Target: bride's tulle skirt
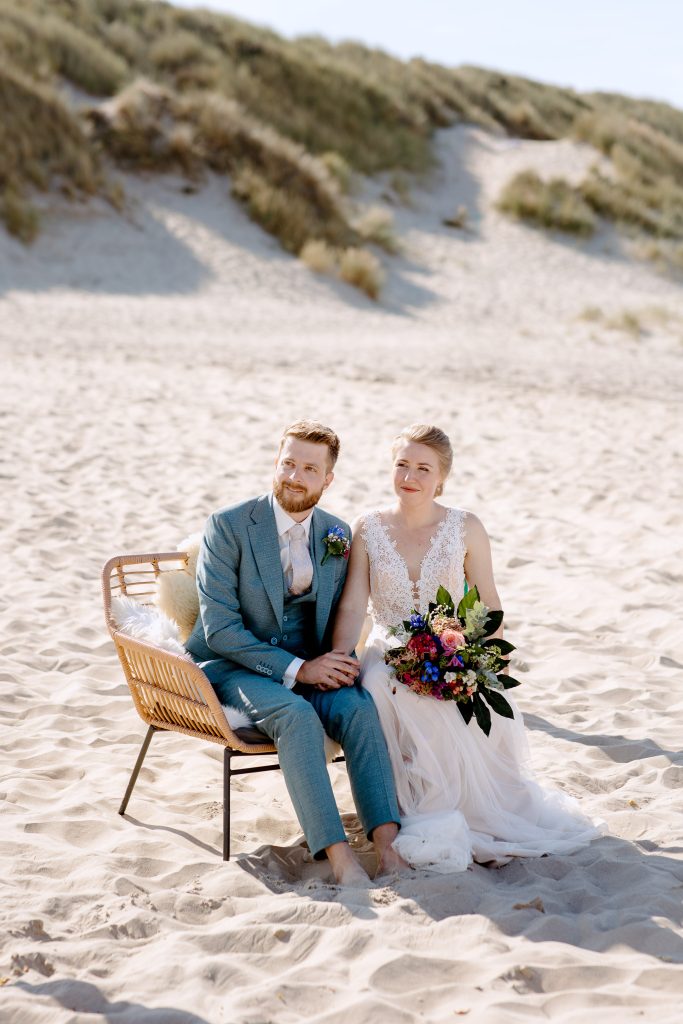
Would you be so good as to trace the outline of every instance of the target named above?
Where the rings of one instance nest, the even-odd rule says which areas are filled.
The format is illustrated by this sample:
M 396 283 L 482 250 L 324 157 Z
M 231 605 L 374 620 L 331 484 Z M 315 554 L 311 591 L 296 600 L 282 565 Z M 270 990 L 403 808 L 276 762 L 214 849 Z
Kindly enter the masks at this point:
M 563 793 L 539 785 L 528 768 L 529 755 L 522 715 L 506 693 L 515 713 L 513 721 L 492 713 L 492 728 L 488 738 L 473 721 L 466 725 L 456 704 L 416 694 L 396 681 L 384 661 L 384 653 L 391 644 L 384 629 L 374 626 L 361 657 L 361 684 L 371 693 L 386 737 L 403 825 L 393 845 L 409 863 L 446 873 L 465 870 L 471 861 L 505 863 L 512 857 L 531 857 L 572 852 L 604 832 L 604 824 L 590 821 L 581 811 L 577 802 Z

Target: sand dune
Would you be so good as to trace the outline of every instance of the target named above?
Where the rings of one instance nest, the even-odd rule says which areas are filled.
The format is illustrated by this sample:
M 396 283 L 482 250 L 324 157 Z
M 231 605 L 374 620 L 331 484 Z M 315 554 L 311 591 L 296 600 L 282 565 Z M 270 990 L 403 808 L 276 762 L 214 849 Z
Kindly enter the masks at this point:
M 0 337 L 3 365 L 0 531 L 6 556 L 2 598 L 2 923 L 0 1018 L 13 1024 L 297 1022 L 521 1021 L 678 1021 L 683 990 L 682 631 L 679 588 L 683 581 L 681 425 L 683 301 L 680 285 L 633 261 L 612 233 L 580 247 L 524 228 L 497 215 L 491 204 L 505 175 L 527 166 L 580 174 L 590 156 L 567 143 L 502 143 L 477 130 L 456 128 L 439 135 L 440 170 L 395 216 L 404 254 L 387 262 L 388 286 L 379 306 L 342 284 L 314 277 L 246 219 L 218 179 L 187 196 L 176 179 L 129 182 L 135 203 L 126 219 L 96 207 L 50 213 L 45 233 L 31 250 L 0 237 Z M 321 418 L 340 430 L 344 450 L 325 506 L 346 517 L 390 498 L 389 443 L 400 426 L 418 419 L 436 421 L 452 434 L 457 459 L 444 501 L 475 510 L 490 530 L 497 578 L 514 644 L 534 765 L 544 781 L 577 796 L 589 814 L 606 819 L 611 833 L 579 853 L 444 876 L 426 873 L 365 892 L 334 888 L 324 866 L 309 862 L 280 773 L 234 782 L 233 862 L 221 862 L 220 751 L 178 736 L 156 737 L 124 820 L 115 812 L 143 734 L 102 621 L 98 573 L 112 552 L 173 547 L 219 505 L 267 489 L 278 432 L 301 413 Z M 343 768 L 332 767 L 334 784 L 352 840 L 368 863 Z M 470 231 L 458 232 L 441 223 L 462 202 L 470 209 Z M 609 326 L 626 312 L 640 319 L 640 334 Z

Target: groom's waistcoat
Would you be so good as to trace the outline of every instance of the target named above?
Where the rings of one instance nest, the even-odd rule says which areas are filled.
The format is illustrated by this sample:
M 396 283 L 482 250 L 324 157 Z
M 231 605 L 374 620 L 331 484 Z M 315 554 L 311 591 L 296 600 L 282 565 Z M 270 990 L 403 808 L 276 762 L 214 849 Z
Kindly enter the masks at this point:
M 244 668 L 280 682 L 293 656 L 314 657 L 329 648 L 333 613 L 341 593 L 348 563 L 341 557 L 331 557 L 322 565 L 325 548 L 323 538 L 334 525 L 340 526 L 350 535 L 348 524 L 317 507 L 313 510 L 310 531 L 310 547 L 314 573 L 311 591 L 295 599 L 288 594 L 281 563 L 280 551 L 271 494 L 219 510 L 208 519 L 197 564 L 197 582 L 201 613 L 185 647 L 197 662 L 221 657 L 234 663 L 235 669 Z
M 283 626 L 283 646 L 288 652 L 306 660 L 315 655 L 317 646 L 315 635 L 315 607 L 317 588 L 315 575 L 310 591 L 302 595 L 294 596 L 287 594 L 284 601 Z

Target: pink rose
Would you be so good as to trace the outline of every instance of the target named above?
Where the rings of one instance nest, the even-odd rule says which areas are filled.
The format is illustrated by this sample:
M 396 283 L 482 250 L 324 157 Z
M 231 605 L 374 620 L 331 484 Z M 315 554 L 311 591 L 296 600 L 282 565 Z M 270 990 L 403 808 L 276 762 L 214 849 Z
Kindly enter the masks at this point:
M 463 634 L 455 629 L 447 628 L 440 635 L 440 639 L 445 651 L 452 652 L 465 645 L 466 642 Z

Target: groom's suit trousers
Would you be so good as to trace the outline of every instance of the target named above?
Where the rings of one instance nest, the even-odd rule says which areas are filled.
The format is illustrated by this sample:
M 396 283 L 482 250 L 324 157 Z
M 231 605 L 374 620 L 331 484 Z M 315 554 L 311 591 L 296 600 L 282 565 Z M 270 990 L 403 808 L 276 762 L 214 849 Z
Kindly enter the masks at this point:
M 363 829 L 371 839 L 374 828 L 386 822 L 400 822 L 388 752 L 374 703 L 368 692 L 358 685 L 323 692 L 311 687 L 297 687 L 297 692 L 245 670 L 240 670 L 223 658 L 200 663 L 201 668 L 219 692 L 221 701 L 246 712 L 258 728 L 271 738 L 276 746 L 285 781 L 297 815 L 312 854 L 322 856 L 325 848 L 346 838 L 329 777 L 324 748 L 324 732 L 343 747 L 354 800 Z

